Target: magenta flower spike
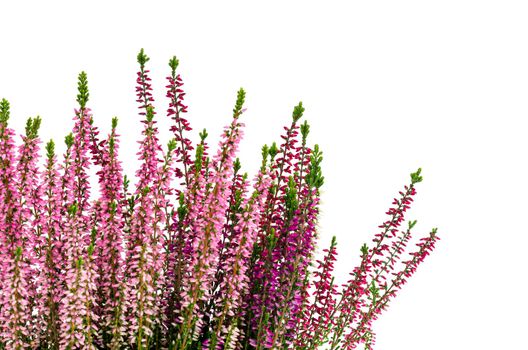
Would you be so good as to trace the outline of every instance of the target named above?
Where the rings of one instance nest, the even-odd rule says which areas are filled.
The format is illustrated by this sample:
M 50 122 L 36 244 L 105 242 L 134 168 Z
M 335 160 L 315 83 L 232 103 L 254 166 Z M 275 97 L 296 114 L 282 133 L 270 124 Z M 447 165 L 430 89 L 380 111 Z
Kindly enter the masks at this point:
M 190 176 L 190 168 L 193 163 L 190 153 L 194 150 L 191 140 L 186 137 L 186 133 L 192 130 L 188 121 L 183 115 L 187 110 L 188 107 L 183 103 L 185 94 L 183 87 L 183 82 L 180 74 L 175 74 L 180 61 L 174 55 L 169 62 L 171 70 L 171 75 L 167 77 L 168 82 L 166 95 L 169 99 L 169 107 L 166 114 L 172 119 L 174 123 L 171 127 L 176 143 L 176 147 L 174 151 L 175 161 L 179 166 L 175 168 L 175 177 L 185 180 L 179 185 L 189 186 Z
M 336 300 L 337 290 L 332 273 L 334 269 L 334 263 L 337 259 L 336 244 L 336 238 L 334 235 L 329 249 L 323 249 L 326 254 L 323 260 L 317 260 L 317 268 L 313 274 L 314 278 L 313 287 L 314 291 L 312 295 L 314 299 L 310 308 L 303 308 L 303 312 L 295 344 L 299 348 L 311 348 L 324 343 L 324 331 L 328 324 L 334 324 L 334 319 L 331 317 L 336 307 Z

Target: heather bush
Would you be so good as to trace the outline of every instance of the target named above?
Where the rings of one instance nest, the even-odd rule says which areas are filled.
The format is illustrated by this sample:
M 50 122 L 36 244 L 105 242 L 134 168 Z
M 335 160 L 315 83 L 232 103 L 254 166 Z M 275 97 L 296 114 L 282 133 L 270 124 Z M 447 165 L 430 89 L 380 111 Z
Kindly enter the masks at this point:
M 232 116 L 215 151 L 208 146 L 206 129 L 199 133 L 200 143 L 194 144 L 188 136 L 192 129 L 186 115 L 185 95 L 176 57 L 170 59 L 166 90 L 169 106 L 165 114 L 171 120 L 173 137 L 164 148 L 158 137 L 157 118 L 147 64 L 149 59 L 141 49 L 137 57 L 139 65 L 136 89 L 140 120 L 143 126 L 137 157 L 141 163 L 135 174 L 135 186 L 123 172 L 117 118 L 112 119 L 111 132 L 103 138 L 94 122 L 90 108 L 87 74 L 80 73 L 73 131 L 65 137 L 66 151 L 59 159 L 52 140 L 43 147 L 38 134 L 41 118 L 29 118 L 18 146 L 14 131 L 9 127 L 10 105 L 4 98 L 0 105 L 0 349 L 307 349 L 354 349 L 360 344 L 370 349 L 374 343 L 373 323 L 439 240 L 434 229 L 403 257 L 417 221 L 404 221 L 422 178 L 420 169 L 411 175 L 410 181 L 394 200 L 370 245 L 361 246 L 360 263 L 350 274 L 349 281 L 338 287 L 333 276 L 336 253 L 336 238 L 317 261 L 319 197 L 324 180 L 321 169 L 322 153 L 318 146 L 308 146 L 308 122 L 301 122 L 304 110 L 302 103 L 294 107 L 290 123 L 284 127 L 281 143 L 262 146 L 262 165 L 253 179 L 243 172 L 236 156 L 243 135 L 244 89 L 239 89 Z M 90 188 L 90 172 L 95 169 L 99 186 Z

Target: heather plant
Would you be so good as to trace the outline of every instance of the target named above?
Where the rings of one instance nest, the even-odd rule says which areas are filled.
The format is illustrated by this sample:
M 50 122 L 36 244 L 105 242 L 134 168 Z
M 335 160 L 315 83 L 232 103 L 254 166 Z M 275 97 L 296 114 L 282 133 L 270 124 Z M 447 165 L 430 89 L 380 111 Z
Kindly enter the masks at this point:
M 101 137 L 90 110 L 87 74 L 79 74 L 77 104 L 72 132 L 65 137 L 66 151 L 62 157 L 56 156 L 54 140 L 47 142 L 41 164 L 40 117 L 29 118 L 20 143 L 17 147 L 14 130 L 9 127 L 10 105 L 4 98 L 0 105 L 0 349 L 308 349 L 353 349 L 362 344 L 369 350 L 375 343 L 374 322 L 437 243 L 436 229 L 417 241 L 415 249 L 407 249 L 417 222 L 404 219 L 416 193 L 416 185 L 422 181 L 421 169 L 411 174 L 410 181 L 394 200 L 370 245 L 364 244 L 359 251 L 360 262 L 343 285 L 338 286 L 332 273 L 337 256 L 335 236 L 321 259 L 316 261 L 320 189 L 324 182 L 321 148 L 308 146 L 309 124 L 301 121 L 305 109 L 300 102 L 295 108 L 278 144 L 263 145 L 260 170 L 250 179 L 236 156 L 244 132 L 245 90 L 239 89 L 230 120 L 214 153 L 208 144 L 206 130 L 200 131 L 197 145 L 191 141 L 185 94 L 176 57 L 170 58 L 166 89 L 169 107 L 166 113 L 173 138 L 163 147 L 158 134 L 158 111 L 155 107 L 147 56 L 142 49 L 137 57 L 139 66 L 136 89 L 139 119 L 143 126 L 137 157 L 140 162 L 134 187 L 122 168 L 117 118 L 113 118 L 109 135 Z M 89 171 L 95 170 L 99 185 L 90 189 Z

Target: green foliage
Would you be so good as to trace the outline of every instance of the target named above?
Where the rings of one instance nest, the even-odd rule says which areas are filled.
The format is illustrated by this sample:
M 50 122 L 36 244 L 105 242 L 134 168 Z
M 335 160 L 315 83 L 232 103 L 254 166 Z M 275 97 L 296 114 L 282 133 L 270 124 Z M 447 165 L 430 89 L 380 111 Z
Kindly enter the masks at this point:
M 330 248 L 332 249 L 332 248 L 337 246 L 337 239 L 335 235 L 333 236 L 332 236 Z
M 176 139 L 171 139 L 168 143 L 167 148 L 168 146 L 168 151 L 169 153 L 173 152 L 176 148 L 177 147 L 177 143 Z
M 270 159 L 272 162 L 277 154 L 278 154 L 279 150 L 278 146 L 277 146 L 276 142 L 273 142 L 270 148 L 269 147 L 268 154 L 270 155 Z
M 143 69 L 145 65 L 150 59 L 145 53 L 143 47 L 138 54 L 137 57 L 137 61 L 140 65 L 142 69 Z
M 169 61 L 169 65 L 171 69 L 171 74 L 174 79 L 176 76 L 175 72 L 179 64 L 179 60 L 175 57 L 177 56 L 173 56 Z
M 261 150 L 261 154 L 263 159 L 266 159 L 269 153 L 269 148 L 266 144 L 262 146 Z
M 118 124 L 118 117 L 114 116 L 112 119 L 112 123 L 111 125 L 113 130 L 116 129 L 116 128 Z
M 74 202 L 73 204 L 68 207 L 68 213 L 71 217 L 75 216 L 78 210 L 78 206 L 77 202 Z
M 124 175 L 123 180 L 123 185 L 125 194 L 126 193 L 130 184 L 130 180 L 127 175 Z
M 267 241 L 269 249 L 267 250 L 269 251 L 273 250 L 276 245 L 278 241 L 278 237 L 275 233 L 275 229 L 273 228 L 271 228 L 269 233 L 267 236 Z
M 299 202 L 297 198 L 297 185 L 292 175 L 289 178 L 287 191 L 285 197 L 285 204 L 287 212 L 287 217 L 290 218 L 294 215 L 299 206 Z
M 87 74 L 83 71 L 79 74 L 78 79 L 78 89 L 77 102 L 78 102 L 81 109 L 84 109 L 89 99 L 89 92 L 88 87 Z
M 92 244 L 94 243 L 97 237 L 97 231 L 95 227 L 94 226 L 91 230 L 91 234 L 90 236 Z
M 7 122 L 9 119 L 9 113 L 10 115 L 9 106 L 9 101 L 4 98 L 3 98 L 1 102 L 0 103 L 0 123 L 7 123 Z
M 149 192 L 150 194 L 151 188 L 149 186 L 145 186 L 145 187 L 141 189 L 141 192 L 142 196 L 147 196 L 148 194 Z
M 16 260 L 20 259 L 20 258 L 22 255 L 23 250 L 21 246 L 17 246 L 15 250 L 15 257 L 19 259 Z
M 360 249 L 363 256 L 366 256 L 368 253 L 369 249 L 366 243 L 364 243 Z
M 74 140 L 73 134 L 72 133 L 68 134 L 65 138 L 65 143 L 68 149 L 70 149 L 73 144 Z
M 379 289 L 376 285 L 375 281 L 373 279 L 369 288 L 370 294 L 371 292 L 371 297 L 373 301 L 374 305 L 375 303 L 375 302 L 379 297 Z
M 311 188 L 315 187 L 316 188 L 320 188 L 324 183 L 324 177 L 322 174 L 321 164 L 323 159 L 322 155 L 322 151 L 320 151 L 319 146 L 316 144 L 311 155 L 309 167 L 309 172 L 306 178 L 307 183 Z
M 10 105 L 8 101 L 5 98 L 1 100 L 0 105 L 0 123 L 7 123 L 8 119 L 9 121 L 10 113 Z
M 45 150 L 46 148 L 47 157 L 48 159 L 52 159 L 55 155 L 55 144 L 52 138 L 46 145 Z
M 146 119 L 149 123 L 153 121 L 154 115 L 154 108 L 150 105 L 148 105 L 146 109 Z
M 208 136 L 208 134 L 205 128 L 204 128 L 202 132 L 199 133 L 199 134 L 200 139 L 203 143 L 205 140 Z
M 109 152 L 111 157 L 115 156 L 114 155 L 115 147 L 115 141 L 114 137 L 111 137 L 109 140 Z
M 118 212 L 117 211 L 118 204 L 116 200 L 113 200 L 110 204 L 110 212 L 113 216 L 114 215 Z
M 234 117 L 238 117 L 241 114 L 244 102 L 245 102 L 245 96 L 246 94 L 243 88 L 240 88 L 237 94 L 237 99 L 235 104 L 235 108 L 233 110 Z
M 241 168 L 241 166 L 240 159 L 237 157 L 234 162 L 233 164 L 234 170 L 234 174 L 236 175 Z
M 264 145 L 262 148 L 262 153 L 261 151 L 262 156 L 261 171 L 265 171 L 266 166 L 267 162 L 267 158 L 269 153 L 269 149 L 267 145 Z
M 184 219 L 187 214 L 188 210 L 186 205 L 185 202 L 184 193 L 182 192 L 180 192 L 179 201 L 179 205 L 177 209 L 178 216 L 179 220 L 179 222 L 183 222 Z
M 31 117 L 27 119 L 25 131 L 26 131 L 26 137 L 29 139 L 34 139 L 38 137 L 38 131 L 41 125 L 41 118 L 38 116 L 34 118 L 31 118 Z
M 203 144 L 198 144 L 197 148 L 196 149 L 195 168 L 196 173 L 199 173 L 202 168 L 202 161 L 204 152 L 204 148 Z
M 420 176 L 422 170 L 420 167 L 416 172 L 412 173 L 411 174 L 411 181 L 413 185 L 422 181 L 424 177 Z
M 293 122 L 295 123 L 302 117 L 305 110 L 304 106 L 303 108 L 302 100 L 298 105 L 294 107 L 293 114 L 292 112 Z
M 92 257 L 93 253 L 95 249 L 95 247 L 94 243 L 91 243 L 87 250 L 88 254 L 88 256 Z
M 300 127 L 302 137 L 302 141 L 303 145 L 306 143 L 306 140 L 310 130 L 310 126 L 306 120 L 305 120 L 303 124 Z

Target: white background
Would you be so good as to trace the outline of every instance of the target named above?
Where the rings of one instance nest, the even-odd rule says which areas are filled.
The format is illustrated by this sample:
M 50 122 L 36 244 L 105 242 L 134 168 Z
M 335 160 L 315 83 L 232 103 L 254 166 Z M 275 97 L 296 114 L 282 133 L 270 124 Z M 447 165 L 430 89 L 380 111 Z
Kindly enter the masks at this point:
M 422 166 L 424 179 L 409 218 L 418 220 L 417 230 L 426 235 L 430 227 L 438 227 L 442 241 L 375 325 L 378 349 L 528 349 L 525 333 L 528 325 L 527 270 L 528 127 L 528 8 L 523 1 L 413 1 L 195 2 L 193 6 L 176 2 L 48 2 L 2 1 L 0 7 L 0 95 L 12 103 L 12 124 L 21 133 L 27 116 L 43 116 L 42 139 L 54 137 L 63 153 L 62 139 L 71 128 L 78 72 L 88 72 L 92 107 L 97 125 L 108 132 L 111 116 L 119 115 L 127 173 L 132 174 L 139 129 L 134 92 L 137 51 L 143 46 L 149 56 L 161 129 L 166 128 L 164 88 L 168 60 L 174 53 L 180 59 L 194 141 L 200 129 L 207 127 L 215 145 L 223 125 L 228 123 L 238 87 L 243 86 L 247 92 L 246 135 L 240 155 L 245 170 L 254 174 L 263 144 L 278 141 L 283 125 L 289 124 L 293 106 L 301 99 L 306 107 L 305 116 L 312 126 L 310 142 L 319 143 L 325 155 L 324 170 L 326 181 L 322 194 L 321 243 L 326 248 L 332 235 L 337 235 L 340 256 L 337 272 L 342 281 L 357 262 L 360 244 L 370 241 L 392 199 L 409 179 L 409 173 Z

